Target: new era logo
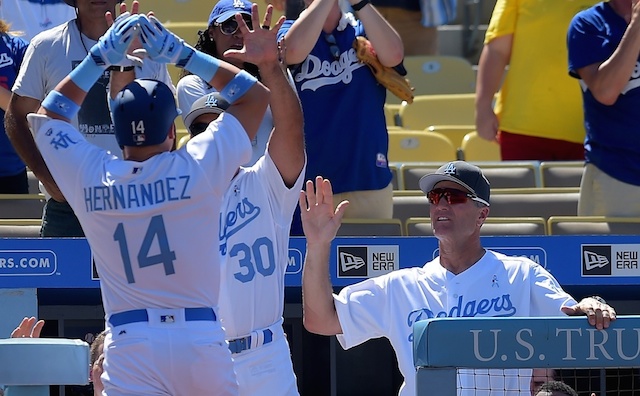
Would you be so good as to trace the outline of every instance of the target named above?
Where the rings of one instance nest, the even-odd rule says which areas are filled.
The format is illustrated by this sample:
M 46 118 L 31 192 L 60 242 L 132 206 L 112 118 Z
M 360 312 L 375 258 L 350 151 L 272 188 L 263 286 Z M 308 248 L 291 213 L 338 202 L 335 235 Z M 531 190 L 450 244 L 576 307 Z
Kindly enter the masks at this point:
M 343 273 L 353 269 L 358 269 L 366 264 L 364 260 L 360 257 L 355 256 L 347 253 L 340 253 L 340 262 Z
M 338 277 L 367 277 L 367 246 L 338 246 Z
M 611 258 L 611 245 L 582 245 L 582 276 L 596 276 L 611 275 L 612 273 Z

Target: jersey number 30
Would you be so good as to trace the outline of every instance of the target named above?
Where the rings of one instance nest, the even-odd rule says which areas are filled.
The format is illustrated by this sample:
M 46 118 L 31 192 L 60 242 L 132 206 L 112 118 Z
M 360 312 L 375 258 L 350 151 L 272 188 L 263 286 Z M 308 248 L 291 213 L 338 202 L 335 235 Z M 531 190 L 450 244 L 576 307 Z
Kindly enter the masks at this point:
M 275 269 L 275 261 L 272 241 L 266 237 L 262 237 L 257 239 L 251 247 L 244 243 L 239 243 L 233 246 L 229 253 L 230 257 L 235 257 L 240 255 L 239 262 L 240 267 L 246 269 L 246 272 L 242 271 L 234 273 L 234 277 L 242 283 L 250 282 L 255 277 L 256 271 L 265 277 L 273 274 Z M 262 251 L 266 252 L 266 257 L 263 257 Z M 252 255 L 254 259 L 252 262 Z
M 143 268 L 158 264 L 164 264 L 165 275 L 170 275 L 175 273 L 173 262 L 176 258 L 175 252 L 170 249 L 165 226 L 162 215 L 152 217 L 137 255 L 138 267 Z M 123 223 L 119 223 L 113 236 L 114 240 L 118 242 L 128 283 L 135 283 L 129 250 Z M 149 254 L 153 241 L 157 238 L 159 253 L 151 257 Z

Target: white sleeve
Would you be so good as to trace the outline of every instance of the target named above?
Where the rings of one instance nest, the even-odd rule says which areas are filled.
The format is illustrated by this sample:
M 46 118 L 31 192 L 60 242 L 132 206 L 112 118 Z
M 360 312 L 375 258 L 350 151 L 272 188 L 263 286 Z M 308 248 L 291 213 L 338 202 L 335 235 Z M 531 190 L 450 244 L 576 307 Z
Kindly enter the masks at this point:
M 208 129 L 187 142 L 186 149 L 193 159 L 198 162 L 201 166 L 214 189 L 220 189 L 219 193 L 222 195 L 228 186 L 230 181 L 240 166 L 248 161 L 251 155 L 251 143 L 245 130 L 238 120 L 229 113 L 224 113 L 209 125 Z
M 279 171 L 269 154 L 267 149 L 264 156 L 260 159 L 256 165 L 264 168 L 265 172 L 267 186 L 269 193 L 271 202 L 273 202 L 275 214 L 275 220 L 279 222 L 281 226 L 290 226 L 291 221 L 291 217 L 299 200 L 299 194 L 302 189 L 305 175 L 305 168 L 304 165 L 294 185 L 290 189 L 286 186 Z
M 27 97 L 39 100 L 43 100 L 47 93 L 45 84 L 43 83 L 45 74 L 47 55 L 42 53 L 38 48 L 39 42 L 32 41 L 28 46 L 23 59 L 18 75 L 12 88 L 12 92 L 23 97 Z
M 343 334 L 337 335 L 338 341 L 345 350 L 358 345 L 370 339 L 382 337 L 387 335 L 391 320 L 397 319 L 391 318 L 389 296 L 390 290 L 389 277 L 385 275 L 367 280 L 343 288 L 338 295 L 334 295 L 334 302 Z
M 176 94 L 176 90 L 174 86 L 171 78 L 167 68 L 167 65 L 152 61 L 149 58 L 145 59 L 141 70 L 139 72 L 136 67 L 136 78 L 149 78 L 157 80 L 163 83 L 169 87 L 174 95 Z
M 577 303 L 573 297 L 563 290 L 555 278 L 545 269 L 541 266 L 535 263 L 531 263 L 530 278 L 532 283 L 531 288 L 531 316 L 556 316 L 563 315 L 560 309 L 564 306 L 571 306 Z
M 75 193 L 83 177 L 83 169 L 90 169 L 87 165 L 87 161 L 100 161 L 108 152 L 86 141 L 83 135 L 69 123 L 53 119 L 41 114 L 30 113 L 26 116 L 36 144 L 60 191 L 70 201 L 74 198 L 78 198 Z
M 200 77 L 192 74 L 184 77 L 179 80 L 176 88 L 177 94 L 178 107 L 182 112 L 183 121 L 186 116 L 189 112 L 193 103 L 206 94 L 217 91 L 212 87 L 211 87 Z

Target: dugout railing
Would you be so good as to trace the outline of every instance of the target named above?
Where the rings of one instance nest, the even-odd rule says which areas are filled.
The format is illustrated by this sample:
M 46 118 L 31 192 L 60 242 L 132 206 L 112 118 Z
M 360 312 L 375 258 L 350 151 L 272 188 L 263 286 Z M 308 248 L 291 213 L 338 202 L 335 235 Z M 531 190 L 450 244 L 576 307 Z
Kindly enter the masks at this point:
M 572 317 L 526 318 L 440 318 L 418 322 L 414 325 L 413 340 L 417 396 L 489 395 L 489 390 L 460 389 L 457 379 L 459 369 L 518 369 L 553 368 L 565 374 L 560 379 L 574 387 L 582 381 L 584 389 L 580 389 L 579 395 L 590 395 L 593 391 L 597 396 L 612 395 L 640 395 L 640 386 L 637 369 L 640 365 L 640 316 L 623 316 L 612 322 L 608 329 L 599 330 L 589 325 L 584 316 Z M 606 378 L 608 369 L 626 369 L 615 382 Z M 597 378 L 570 378 L 572 371 L 581 377 L 586 368 Z M 492 394 L 530 394 L 513 392 L 490 393 Z

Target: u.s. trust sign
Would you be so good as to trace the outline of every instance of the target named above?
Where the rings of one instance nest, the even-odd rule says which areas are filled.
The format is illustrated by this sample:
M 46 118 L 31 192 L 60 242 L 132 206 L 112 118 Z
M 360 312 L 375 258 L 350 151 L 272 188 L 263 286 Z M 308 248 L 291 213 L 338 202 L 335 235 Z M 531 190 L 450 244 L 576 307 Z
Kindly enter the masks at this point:
M 545 368 L 630 367 L 640 366 L 640 316 L 621 316 L 605 330 L 599 330 L 589 325 L 585 316 L 575 317 L 503 318 L 441 318 L 417 322 L 414 326 L 414 362 L 416 367 L 516 368 Z

